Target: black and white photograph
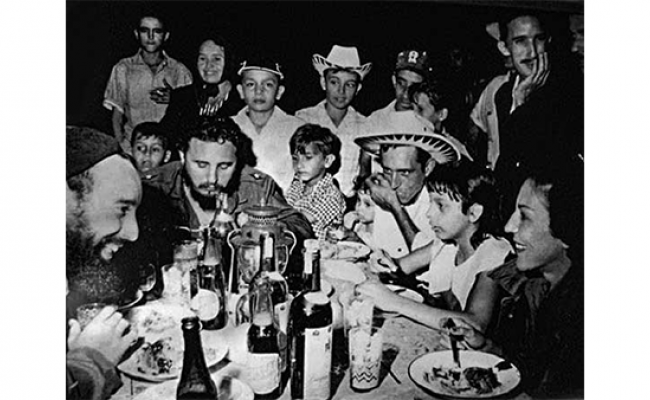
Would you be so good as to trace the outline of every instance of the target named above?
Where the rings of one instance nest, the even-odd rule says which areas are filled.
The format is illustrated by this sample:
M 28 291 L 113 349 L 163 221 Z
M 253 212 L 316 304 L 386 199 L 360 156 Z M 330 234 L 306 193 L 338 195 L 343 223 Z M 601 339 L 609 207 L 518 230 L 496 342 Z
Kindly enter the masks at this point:
M 585 281 L 584 232 L 585 155 L 584 1 L 431 1 L 352 2 L 229 1 L 67 1 L 65 6 L 66 340 L 66 398 L 95 400 L 254 399 L 581 399 L 585 397 Z

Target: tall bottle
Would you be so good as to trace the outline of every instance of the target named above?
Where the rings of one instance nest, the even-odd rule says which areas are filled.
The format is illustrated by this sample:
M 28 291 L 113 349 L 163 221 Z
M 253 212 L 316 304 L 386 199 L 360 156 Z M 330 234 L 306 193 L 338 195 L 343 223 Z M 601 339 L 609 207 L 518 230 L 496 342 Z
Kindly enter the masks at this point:
M 277 399 L 281 394 L 280 350 L 278 344 L 278 335 L 279 331 L 274 320 L 273 309 L 271 298 L 271 286 L 268 279 L 264 279 L 256 285 L 250 287 L 250 296 L 252 320 L 247 335 L 248 350 L 250 354 L 249 361 L 249 367 L 254 373 L 254 379 L 250 380 L 251 386 L 255 394 L 255 399 Z
M 327 294 L 320 290 L 320 254 L 317 240 L 309 239 L 304 241 L 304 272 L 306 289 L 292 301 L 289 322 L 289 333 L 291 340 L 291 358 L 292 362 L 291 395 L 292 399 L 328 399 L 330 395 L 330 374 L 332 358 L 332 342 L 333 328 L 332 307 Z
M 281 373 L 284 374 L 287 369 L 289 355 L 287 349 L 287 329 L 289 314 L 289 307 L 288 286 L 286 280 L 279 271 L 275 255 L 275 238 L 273 233 L 265 232 L 260 235 L 260 248 L 261 253 L 259 270 L 253 279 L 252 283 L 253 287 L 257 286 L 261 282 L 268 281 L 271 287 L 271 301 L 273 306 L 274 316 L 279 329 L 278 342 L 280 350 L 281 360 Z
M 196 240 L 191 239 L 181 241 L 175 245 L 173 255 L 174 263 L 178 265 L 181 270 L 182 289 L 181 290 L 184 300 L 189 304 L 190 299 L 195 296 L 198 290 L 198 244 Z
M 232 270 L 236 269 L 236 264 L 232 259 L 232 252 L 227 241 L 228 234 L 236 229 L 235 219 L 232 214 L 228 213 L 228 198 L 227 193 L 221 192 L 218 197 L 219 199 L 219 204 L 212 227 L 218 241 L 219 247 L 219 253 L 221 256 L 221 266 L 224 274 L 225 282 L 231 282 L 232 287 L 227 287 L 227 291 L 234 292 L 238 290 L 236 280 L 237 272 Z M 229 279 L 232 274 L 234 279 Z
M 211 330 L 221 329 L 225 327 L 228 321 L 227 302 L 227 297 L 225 289 L 225 282 L 221 262 L 218 239 L 211 229 L 207 229 L 204 234 L 204 243 L 202 256 L 199 265 L 199 287 L 197 295 L 192 299 L 192 307 L 195 311 L 200 319 L 204 329 Z
M 183 366 L 180 380 L 177 387 L 176 400 L 197 400 L 208 399 L 213 400 L 218 398 L 218 390 L 213 380 L 211 379 L 205 359 L 202 347 L 200 334 L 199 321 L 198 317 L 182 318 L 182 327 L 184 338 L 184 351 Z

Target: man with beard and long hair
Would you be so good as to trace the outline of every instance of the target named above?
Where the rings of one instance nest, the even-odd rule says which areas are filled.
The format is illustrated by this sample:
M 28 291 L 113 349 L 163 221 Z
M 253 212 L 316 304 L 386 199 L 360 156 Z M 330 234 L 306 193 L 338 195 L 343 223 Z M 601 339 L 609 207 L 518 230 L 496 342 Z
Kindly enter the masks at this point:
M 67 126 L 66 148 L 66 275 L 69 292 L 66 299 L 66 318 L 68 323 L 66 365 L 66 378 L 67 398 L 90 399 L 106 399 L 122 385 L 114 367 L 136 338 L 134 330 L 126 334 L 129 324 L 113 306 L 107 306 L 82 330 L 78 321 L 71 317 L 75 306 L 87 301 L 112 301 L 121 293 L 124 282 L 119 269 L 111 263 L 115 253 L 127 242 L 136 240 L 139 234 L 135 213 L 141 199 L 142 191 L 140 179 L 132 161 L 120 152 L 119 144 L 114 138 L 93 129 Z
M 253 152 L 251 139 L 243 134 L 239 126 L 230 118 L 208 119 L 198 126 L 183 132 L 179 147 L 181 160 L 169 163 L 152 172 L 152 177 L 145 184 L 160 190 L 166 195 L 176 215 L 171 218 L 182 221 L 183 225 L 193 231 L 209 225 L 215 216 L 218 193 L 227 192 L 227 211 L 240 222 L 242 214 L 246 207 L 264 204 L 280 209 L 279 219 L 300 241 L 315 237 L 310 224 L 301 213 L 289 206 L 276 182 L 269 176 L 255 169 L 256 158 Z

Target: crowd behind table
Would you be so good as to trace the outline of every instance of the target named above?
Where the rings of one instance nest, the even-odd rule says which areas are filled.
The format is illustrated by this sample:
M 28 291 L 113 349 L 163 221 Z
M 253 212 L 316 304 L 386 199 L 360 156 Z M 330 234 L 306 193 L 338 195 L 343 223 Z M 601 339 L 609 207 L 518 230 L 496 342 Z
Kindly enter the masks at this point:
M 229 42 L 218 36 L 207 36 L 199 45 L 193 72 L 162 50 L 170 34 L 159 14 L 143 14 L 134 30 L 139 48 L 135 55 L 118 61 L 107 80 L 104 105 L 111 113 L 113 132 L 103 133 L 88 127 L 67 126 L 66 143 L 67 356 L 67 398 L 107 399 L 123 385 L 115 367 L 137 336 L 117 309 L 110 305 L 82 330 L 73 313 L 79 304 L 99 301 L 114 305 L 136 293 L 143 265 L 162 266 L 172 261 L 173 243 L 212 224 L 217 207 L 216 193 L 227 193 L 226 209 L 241 227 L 247 221 L 246 208 L 256 205 L 277 207 L 281 224 L 296 237 L 298 249 L 307 238 L 325 240 L 328 232 L 340 231 L 348 239 L 364 242 L 373 250 L 369 262 L 376 271 L 413 281 L 436 301 L 420 304 L 399 296 L 375 280 L 358 285 L 356 291 L 375 300 L 377 307 L 432 333 L 452 321 L 468 347 L 509 358 L 522 370 L 522 387 L 531 397 L 583 396 L 583 125 L 582 58 L 571 74 L 555 66 L 546 21 L 534 12 L 512 13 L 504 9 L 502 19 L 487 27 L 509 70 L 488 83 L 469 114 L 455 105 L 451 78 L 434 69 L 427 49 L 407 48 L 397 53 L 391 78 L 395 99 L 366 117 L 352 106 L 374 66 L 357 47 L 334 44 L 326 57 L 315 52 L 311 62 L 325 96 L 321 102 L 290 115 L 279 107 L 288 78 L 271 54 L 248 54 L 241 65 L 232 65 Z M 571 17 L 575 40 L 571 49 L 581 58 L 584 52 L 581 16 Z M 144 301 L 157 301 L 163 290 L 159 272 L 155 287 L 146 294 Z M 286 274 L 301 274 L 301 258 L 291 256 Z M 241 110 L 232 109 L 236 95 L 246 104 Z

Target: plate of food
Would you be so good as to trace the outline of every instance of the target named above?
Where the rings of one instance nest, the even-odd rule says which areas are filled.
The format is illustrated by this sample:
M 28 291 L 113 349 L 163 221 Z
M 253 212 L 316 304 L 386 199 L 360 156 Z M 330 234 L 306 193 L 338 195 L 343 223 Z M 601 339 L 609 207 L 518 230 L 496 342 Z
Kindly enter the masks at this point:
M 223 376 L 218 373 L 216 373 L 211 376 L 217 387 L 219 392 L 217 400 L 254 400 L 254 394 L 251 388 L 245 383 L 235 378 L 227 376 Z M 158 384 L 153 386 L 135 396 L 132 400 L 175 400 L 178 383 L 177 379 Z
M 425 354 L 417 358 L 410 364 L 408 372 L 411 379 L 419 386 L 435 395 L 459 399 L 488 399 L 504 395 L 512 391 L 519 385 L 521 378 L 520 372 L 514 365 L 495 355 L 477 351 L 459 351 L 461 369 L 454 365 L 452 351 L 444 350 Z
M 336 243 L 324 242 L 321 245 L 321 257 L 325 259 L 348 260 L 355 260 L 366 256 L 370 254 L 371 250 L 369 247 L 361 243 L 349 241 L 340 241 Z
M 117 366 L 120 371 L 133 378 L 156 382 L 165 381 L 179 377 L 182 370 L 184 343 L 182 337 L 172 333 L 168 336 L 163 337 L 153 342 L 146 342 L 139 348 L 126 360 Z M 224 344 L 217 344 L 213 342 L 208 342 L 202 332 L 202 336 L 203 350 L 208 367 L 215 365 L 225 357 L 228 351 L 228 347 Z

